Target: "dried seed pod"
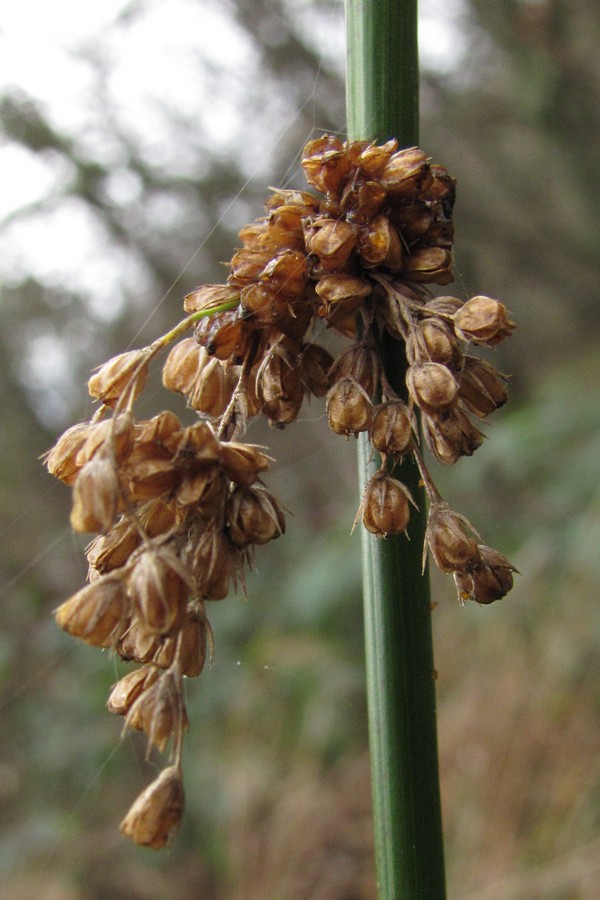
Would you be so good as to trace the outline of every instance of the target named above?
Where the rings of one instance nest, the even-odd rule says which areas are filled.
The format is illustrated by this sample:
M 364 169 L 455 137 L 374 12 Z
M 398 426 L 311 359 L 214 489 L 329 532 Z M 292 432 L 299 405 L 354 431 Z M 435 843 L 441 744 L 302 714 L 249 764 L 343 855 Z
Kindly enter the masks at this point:
M 459 409 L 454 409 L 449 411 L 443 411 L 432 417 L 426 415 L 423 419 L 423 429 L 426 442 L 433 455 L 440 463 L 453 464 L 462 456 L 471 456 L 483 441 L 483 435 L 473 424 L 465 413 Z
M 339 219 L 321 217 L 305 226 L 305 239 L 308 252 L 317 256 L 322 270 L 326 272 L 331 272 L 343 268 L 348 261 L 356 245 L 357 239 L 357 229 L 349 222 Z
M 482 604 L 489 604 L 505 596 L 511 589 L 513 585 L 513 573 L 517 571 L 507 558 L 497 551 L 484 545 L 478 545 L 479 555 L 477 561 L 465 572 L 456 572 L 454 576 L 460 602 L 469 599 Z
M 132 400 L 139 395 L 145 385 L 148 372 L 148 349 L 142 349 L 122 353 L 105 363 L 88 381 L 88 389 L 90 396 L 100 400 L 107 405 L 113 406 L 123 397 L 127 400 Z
M 364 266 L 368 268 L 383 266 L 393 272 L 398 272 L 402 269 L 404 256 L 401 242 L 397 232 L 386 215 L 379 215 L 366 226 L 361 229 L 357 247 L 360 258 Z
M 174 504 L 159 498 L 155 500 L 150 501 L 139 508 L 137 517 L 140 526 L 148 537 L 154 537 L 166 533 L 174 526 L 176 517 Z
M 308 182 L 324 194 L 339 194 L 346 179 L 352 169 L 352 163 L 342 142 L 332 135 L 325 135 L 306 144 L 303 151 L 301 164 Z
M 88 546 L 86 550 L 86 557 L 90 566 L 98 572 L 103 574 L 124 565 L 141 541 L 141 536 L 134 520 L 129 517 L 124 517 L 112 527 L 107 534 L 96 537 Z
M 426 154 L 416 147 L 401 150 L 394 153 L 387 162 L 380 176 L 381 183 L 386 190 L 393 194 L 411 194 L 427 190 L 433 180 L 430 172 L 430 168 Z
M 87 423 L 78 423 L 63 433 L 52 448 L 43 458 L 48 472 L 69 485 L 73 485 L 83 464 L 77 464 L 78 453 L 85 443 L 90 431 L 94 426 Z
M 428 361 L 439 363 L 456 368 L 460 364 L 462 355 L 456 338 L 452 329 L 442 320 L 432 317 L 421 320 L 412 327 L 407 338 L 406 345 L 407 357 L 410 363 L 419 363 Z
M 180 627 L 184 619 L 187 601 L 192 591 L 190 577 L 179 558 L 165 547 L 148 547 L 140 554 L 128 579 L 128 590 L 131 601 L 138 614 L 141 621 L 148 631 L 163 634 Z
M 304 216 L 318 213 L 319 205 L 319 200 L 310 193 L 294 189 L 283 189 L 271 188 L 272 194 L 265 202 L 265 208 L 268 212 L 272 211 L 277 212 L 279 208 L 289 206 L 301 209 Z
M 412 250 L 405 262 L 405 270 L 406 278 L 421 283 L 433 283 L 445 285 L 453 281 L 452 268 L 453 260 L 451 251 L 440 247 L 432 246 Z
M 473 357 L 466 357 L 460 374 L 459 391 L 460 400 L 465 404 L 469 411 L 480 418 L 484 418 L 495 410 L 503 406 L 507 399 L 506 383 L 509 381 L 508 377 L 497 371 L 494 366 L 483 360 Z
M 290 249 L 286 249 L 279 253 L 266 264 L 260 276 L 260 280 L 266 283 L 278 294 L 285 298 L 293 299 L 299 297 L 304 290 L 308 279 L 308 266 L 305 253 Z
M 70 634 L 83 640 L 92 645 L 106 647 L 115 643 L 125 620 L 126 608 L 126 593 L 122 575 L 104 575 L 80 590 L 59 606 L 54 615 L 58 625 Z
M 241 294 L 241 303 L 244 319 L 251 321 L 254 325 L 267 326 L 276 324 L 286 312 L 288 307 L 287 299 L 278 295 L 276 289 L 268 283 L 257 282 L 243 287 Z
M 261 472 L 265 471 L 269 468 L 270 458 L 255 445 L 232 441 L 221 443 L 221 462 L 224 473 L 230 480 L 241 485 L 250 485 L 257 479 Z
M 327 318 L 331 320 L 334 315 L 343 317 L 353 314 L 364 305 L 364 299 L 372 293 L 373 285 L 368 281 L 360 277 L 341 273 L 321 276 L 316 285 L 316 292 L 321 301 L 321 305 L 317 309 L 317 314 L 322 318 Z
M 356 160 L 356 163 L 364 174 L 371 178 L 376 178 L 381 175 L 392 155 L 397 149 L 397 141 L 394 139 L 379 145 L 370 144 L 361 151 Z
M 478 536 L 469 521 L 463 516 L 450 510 L 447 504 L 443 502 L 437 502 L 432 504 L 430 508 L 425 539 L 428 544 L 437 566 L 442 572 L 464 572 L 479 558 L 479 550 L 476 539 Z
M 106 705 L 109 711 L 118 715 L 126 715 L 135 701 L 158 677 L 158 671 L 155 665 L 149 665 L 136 670 L 129 673 L 119 680 L 112 688 Z
M 408 489 L 399 481 L 383 471 L 379 471 L 368 481 L 359 512 L 362 512 L 362 520 L 365 527 L 369 532 L 381 537 L 406 531 L 410 517 L 409 504 L 414 502 Z
M 171 670 L 166 670 L 151 684 L 144 689 L 132 704 L 126 716 L 125 727 L 144 731 L 148 738 L 149 744 L 154 746 L 162 753 L 170 738 L 183 726 L 187 723 L 181 690 L 180 678 Z
M 266 355 L 257 373 L 256 380 L 257 393 L 260 411 L 269 419 L 270 423 L 283 426 L 293 421 L 296 417 L 301 407 L 304 395 L 304 387 L 301 375 L 297 365 L 291 365 L 287 358 L 287 353 L 279 352 L 276 348 Z
M 322 346 L 312 343 L 302 345 L 299 366 L 300 376 L 308 391 L 316 397 L 321 397 L 325 395 L 330 385 L 329 371 L 333 362 L 333 358 Z
M 412 418 L 408 406 L 401 400 L 391 400 L 374 407 L 369 432 L 370 442 L 382 454 L 404 455 L 412 447 L 414 436 L 413 437 Z
M 406 374 L 406 383 L 410 395 L 416 404 L 427 413 L 435 413 L 441 410 L 449 410 L 456 405 L 458 397 L 458 385 L 450 370 L 444 365 L 434 362 L 415 363 L 409 367 Z
M 326 407 L 329 425 L 335 433 L 347 436 L 354 435 L 369 428 L 371 418 L 372 404 L 364 389 L 352 377 L 344 377 L 333 385 L 327 394 Z
M 181 475 L 171 458 L 166 458 L 158 447 L 144 449 L 138 448 L 132 454 L 123 470 L 123 476 L 127 486 L 127 494 L 130 500 L 138 502 L 152 501 L 173 491 L 181 479 Z M 155 456 L 149 456 L 148 450 L 154 450 Z
M 185 394 L 191 393 L 198 377 L 202 355 L 207 355 L 205 350 L 200 346 L 194 338 L 186 338 L 178 343 L 172 348 L 165 361 L 162 372 L 162 384 L 168 390 Z
M 346 378 L 352 378 L 361 386 L 368 396 L 372 396 L 376 391 L 380 378 L 380 364 L 378 355 L 372 343 L 360 342 L 352 346 L 339 355 L 333 364 L 330 371 L 330 378 L 334 383 Z
M 181 821 L 184 807 L 184 790 L 179 769 L 173 766 L 164 770 L 138 797 L 121 823 L 120 828 L 123 834 L 132 839 L 137 845 L 159 850 L 166 845 Z
M 225 304 L 236 302 L 239 298 L 239 287 L 231 285 L 220 285 L 210 284 L 202 286 L 185 296 L 183 305 L 186 312 L 191 313 L 211 310 L 219 307 Z
M 486 296 L 475 296 L 466 302 L 452 317 L 456 333 L 462 339 L 469 342 L 490 346 L 494 346 L 510 335 L 516 326 L 508 317 L 506 307 L 498 301 Z
M 367 181 L 356 184 L 351 183 L 344 193 L 341 199 L 341 206 L 349 220 L 362 224 L 367 223 L 376 217 L 381 210 L 386 200 L 386 192 L 382 185 L 375 181 Z
M 177 664 L 183 676 L 188 677 L 196 677 L 203 671 L 207 655 L 207 640 L 210 640 L 210 627 L 203 611 L 193 609 L 188 612 L 180 633 L 164 639 L 154 658 L 154 662 L 158 667 L 167 668 L 172 665 L 177 657 Z
M 199 343 L 203 345 L 211 356 L 215 356 L 221 360 L 229 360 L 233 362 L 242 362 L 248 350 L 250 337 L 250 330 L 248 324 L 239 314 L 239 310 L 235 309 L 204 318 L 198 325 L 195 332 L 195 336 Z
M 195 537 L 191 563 L 192 575 L 198 594 L 207 600 L 220 600 L 225 598 L 229 592 L 230 582 L 235 584 L 237 571 L 241 564 L 241 558 L 225 533 L 219 527 L 209 527 L 199 535 Z
M 220 461 L 220 443 L 209 422 L 201 421 L 183 429 L 177 441 L 175 460 L 179 465 L 212 466 Z
M 152 660 L 159 646 L 161 637 L 157 633 L 148 631 L 144 623 L 136 617 L 131 621 L 119 640 L 116 647 L 117 652 L 124 661 L 135 661 L 141 663 L 146 663 Z
M 249 545 L 260 545 L 278 537 L 285 532 L 285 518 L 281 507 L 271 493 L 261 486 L 253 487 L 238 487 L 232 491 L 227 508 L 227 520 L 229 531 L 229 535 L 234 545 L 239 548 L 244 548 Z
M 430 204 L 416 199 L 411 200 L 395 206 L 393 210 L 393 220 L 408 245 L 425 237 L 433 225 L 434 215 Z
M 74 484 L 72 509 L 70 518 L 71 526 L 74 531 L 84 533 L 108 531 L 114 523 L 121 501 L 122 495 L 118 477 L 113 462 L 105 457 L 96 456 L 81 469 Z
M 196 513 L 212 518 L 218 516 L 223 507 L 226 490 L 226 482 L 219 467 L 216 464 L 212 466 L 202 466 L 185 473 L 182 481 L 176 492 L 176 502 L 181 507 L 194 506 Z

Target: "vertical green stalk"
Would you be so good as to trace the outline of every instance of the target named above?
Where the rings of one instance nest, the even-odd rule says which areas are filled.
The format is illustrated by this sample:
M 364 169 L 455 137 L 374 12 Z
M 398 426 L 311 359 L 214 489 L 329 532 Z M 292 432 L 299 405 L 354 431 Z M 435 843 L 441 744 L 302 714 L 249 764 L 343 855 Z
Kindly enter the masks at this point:
M 442 900 L 446 897 L 438 768 L 433 655 L 428 577 L 420 569 L 425 526 L 425 497 L 414 461 L 406 460 L 395 474 L 407 485 L 419 507 L 408 528 L 410 541 L 403 535 L 379 539 L 363 531 L 364 609 L 377 875 L 379 900 Z M 346 0 L 347 56 L 347 115 L 349 138 L 383 140 L 396 136 L 401 147 L 418 144 L 418 77 L 417 0 Z M 387 340 L 383 348 L 384 363 L 390 384 L 403 395 L 406 360 L 400 342 Z M 367 438 L 359 436 L 359 472 L 362 490 L 377 467 Z

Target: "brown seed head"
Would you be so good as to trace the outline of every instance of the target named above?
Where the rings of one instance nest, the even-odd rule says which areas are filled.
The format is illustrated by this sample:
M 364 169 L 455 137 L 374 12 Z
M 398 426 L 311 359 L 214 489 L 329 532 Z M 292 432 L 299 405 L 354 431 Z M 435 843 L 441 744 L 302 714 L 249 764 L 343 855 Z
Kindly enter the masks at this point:
M 380 215 L 361 229 L 358 242 L 358 253 L 363 264 L 367 268 L 383 266 L 393 272 L 397 272 L 402 269 L 404 255 L 402 245 L 396 229 L 391 225 L 389 218 L 385 215 Z
M 438 568 L 444 572 L 463 572 L 478 559 L 479 553 L 476 539 L 477 535 L 471 525 L 465 517 L 450 510 L 445 502 L 433 503 L 430 509 L 426 534 L 426 539 Z
M 165 547 L 150 547 L 142 551 L 128 579 L 128 588 L 131 601 L 139 616 L 140 620 L 148 631 L 163 634 L 180 627 L 184 619 L 187 601 L 191 591 L 191 579 L 179 558 Z
M 324 396 L 329 388 L 330 382 L 329 371 L 333 362 L 333 357 L 322 346 L 312 343 L 307 343 L 302 345 L 299 365 L 301 378 L 308 391 L 316 397 Z
M 141 541 L 141 537 L 134 521 L 129 517 L 124 517 L 113 526 L 107 534 L 96 537 L 88 546 L 86 550 L 86 557 L 91 567 L 101 574 L 111 571 L 124 565 Z
M 123 352 L 106 363 L 89 379 L 88 388 L 90 396 L 100 400 L 107 405 L 114 406 L 123 395 L 125 400 L 135 399 L 143 389 L 146 382 L 148 371 L 148 353 L 146 349 Z
M 233 546 L 228 537 L 219 527 L 214 526 L 208 528 L 195 538 L 191 564 L 192 574 L 197 591 L 200 596 L 208 600 L 220 600 L 225 598 L 229 592 L 230 582 L 236 582 L 237 571 L 241 564 L 241 557 Z
M 434 246 L 414 249 L 406 259 L 405 266 L 406 278 L 421 283 L 433 283 L 445 285 L 453 281 L 452 269 L 453 259 L 450 250 L 439 247 Z
M 203 610 L 188 610 L 187 616 L 180 633 L 164 639 L 154 658 L 155 664 L 162 668 L 167 668 L 173 664 L 176 657 L 182 675 L 189 677 L 197 677 L 203 670 L 207 655 L 207 643 L 210 639 L 210 627 Z
M 106 705 L 109 711 L 118 715 L 126 715 L 135 701 L 158 677 L 158 671 L 156 666 L 144 666 L 129 673 L 122 678 L 113 686 Z
M 508 317 L 506 307 L 498 301 L 486 296 L 476 296 L 467 301 L 453 316 L 454 327 L 458 336 L 464 340 L 477 344 L 493 346 L 509 336 L 516 326 Z
M 148 786 L 136 800 L 121 823 L 120 828 L 123 834 L 132 839 L 137 845 L 159 850 L 168 843 L 169 839 L 181 822 L 184 806 L 184 791 L 179 770 L 175 767 L 169 767 L 162 772 L 157 779 Z
M 470 599 L 482 604 L 489 604 L 505 596 L 511 589 L 513 585 L 513 573 L 517 571 L 507 558 L 497 551 L 484 545 L 478 545 L 479 555 L 477 559 L 465 573 L 455 573 L 454 577 L 460 601 Z
M 380 178 L 381 183 L 388 192 L 395 194 L 410 194 L 426 190 L 431 184 L 433 179 L 430 173 L 430 168 L 426 154 L 418 148 L 414 147 L 398 151 L 392 155 L 384 168 Z
M 63 433 L 50 451 L 45 456 L 44 461 L 49 473 L 70 485 L 74 483 L 83 464 L 77 464 L 77 455 L 84 444 L 92 427 L 89 423 L 78 423 Z
M 362 517 L 364 527 L 370 532 L 381 537 L 406 531 L 410 517 L 409 504 L 414 502 L 408 490 L 402 483 L 385 472 L 379 470 L 368 482 L 361 505 Z
M 330 427 L 335 433 L 347 436 L 354 435 L 369 428 L 371 418 L 372 404 L 367 394 L 353 377 L 344 377 L 335 383 L 327 394 L 326 409 Z
M 448 410 L 456 406 L 458 395 L 458 385 L 450 370 L 444 365 L 434 362 L 415 363 L 409 367 L 406 374 L 406 383 L 410 395 L 420 408 L 429 413 L 434 413 L 440 410 Z
M 371 178 L 376 178 L 381 175 L 392 155 L 397 149 L 397 140 L 391 140 L 382 144 L 376 145 L 371 143 L 361 151 L 356 160 L 356 163 L 364 174 Z
M 357 239 L 357 228 L 343 219 L 320 217 L 313 222 L 306 225 L 305 230 L 306 245 L 308 252 L 317 256 L 322 270 L 326 272 L 331 272 L 342 268 L 348 261 L 356 245 Z
M 232 491 L 227 508 L 227 520 L 229 528 L 229 535 L 234 545 L 240 549 L 252 544 L 260 545 L 278 537 L 285 532 L 285 518 L 281 507 L 271 493 L 261 486 L 253 487 L 237 487 Z
M 471 456 L 483 441 L 483 435 L 473 424 L 466 414 L 461 409 L 455 409 L 448 411 L 443 411 L 433 416 L 423 416 L 423 428 L 427 445 L 438 462 L 449 464 L 454 464 L 462 456 Z
M 256 381 L 257 393 L 261 412 L 268 418 L 271 423 L 281 426 L 288 424 L 296 418 L 301 407 L 304 395 L 304 386 L 298 366 L 292 363 L 286 352 L 279 352 L 276 348 L 266 355 L 257 373 Z
M 369 432 L 371 443 L 380 453 L 386 454 L 403 455 L 410 449 L 413 443 L 413 437 L 412 420 L 408 406 L 402 400 L 392 400 L 374 407 Z
M 113 646 L 125 621 L 126 609 L 126 593 L 122 576 L 116 574 L 103 576 L 80 590 L 58 607 L 54 614 L 58 625 L 70 634 L 81 639 L 94 646 Z
M 111 528 L 121 504 L 122 495 L 118 478 L 113 462 L 105 456 L 96 456 L 81 469 L 75 482 L 70 520 L 72 529 L 80 533 L 105 532 Z
M 224 473 L 230 480 L 240 485 L 250 486 L 260 474 L 269 468 L 270 458 L 255 445 L 231 441 L 221 443 L 221 462 Z
M 166 670 L 140 693 L 129 709 L 124 727 L 144 731 L 148 738 L 149 744 L 154 746 L 162 753 L 169 740 L 187 721 L 181 690 L 180 680 L 172 670 Z
M 207 356 L 206 352 L 197 342 L 194 338 L 186 338 L 173 347 L 167 357 L 162 370 L 162 382 L 164 387 L 169 390 L 189 395 L 193 389 L 197 379 L 200 367 L 200 362 L 202 355 Z
M 204 285 L 187 295 L 184 299 L 184 310 L 189 313 L 204 311 L 208 311 L 224 304 L 239 300 L 239 287 L 231 285 L 220 285 L 211 284 Z
M 341 141 L 330 135 L 326 135 L 307 143 L 303 150 L 301 164 L 308 182 L 324 194 L 339 194 L 348 175 L 352 168 L 352 163 Z
M 460 374 L 459 395 L 461 400 L 469 410 L 478 417 L 483 418 L 504 405 L 507 399 L 507 392 L 506 385 L 508 378 L 497 371 L 494 366 L 483 360 L 473 357 L 466 357 Z
M 421 320 L 411 329 L 406 342 L 407 357 L 410 363 L 419 363 L 429 361 L 443 364 L 448 366 L 457 367 L 461 360 L 461 352 L 456 338 L 453 331 L 448 324 L 437 318 L 430 317 Z

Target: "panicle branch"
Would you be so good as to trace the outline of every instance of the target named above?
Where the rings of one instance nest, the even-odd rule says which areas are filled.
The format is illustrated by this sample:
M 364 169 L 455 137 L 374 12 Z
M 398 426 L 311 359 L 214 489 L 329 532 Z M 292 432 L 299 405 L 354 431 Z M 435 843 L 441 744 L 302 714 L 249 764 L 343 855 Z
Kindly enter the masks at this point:
M 301 161 L 308 183 L 320 193 L 273 189 L 265 205 L 266 214 L 240 231 L 241 247 L 231 256 L 227 283 L 202 285 L 184 298 L 185 319 L 147 347 L 115 356 L 90 377 L 88 389 L 101 405 L 91 421 L 68 428 L 45 458 L 49 471 L 74 489 L 71 525 L 75 531 L 96 534 L 86 550 L 89 583 L 61 605 L 54 614 L 60 627 L 94 646 L 110 647 L 124 660 L 140 664 L 113 687 L 107 708 L 124 719 L 125 727 L 144 731 L 149 747 L 163 753 L 170 745 L 172 762 L 133 804 L 120 829 L 137 843 L 157 849 L 169 842 L 182 817 L 184 801 L 181 767 L 182 738 L 188 722 L 182 686 L 184 677 L 199 676 L 212 653 L 213 638 L 206 609 L 244 582 L 244 567 L 252 561 L 254 548 L 285 533 L 285 512 L 261 480 L 271 461 L 262 448 L 241 441 L 250 418 L 263 415 L 277 429 L 294 422 L 306 397 L 324 397 L 330 429 L 348 438 L 365 431 L 382 464 L 367 485 L 356 517 L 377 537 L 406 531 L 414 498 L 393 473 L 405 456 L 414 455 L 430 502 L 425 547 L 441 570 L 453 574 L 460 601 L 492 602 L 509 592 L 515 569 L 502 554 L 486 546 L 469 522 L 444 503 L 422 458 L 420 431 L 434 459 L 447 465 L 473 453 L 484 440 L 479 425 L 507 401 L 507 377 L 472 352 L 471 345 L 494 347 L 515 328 L 503 304 L 489 297 L 434 296 L 430 285 L 452 282 L 454 178 L 417 148 L 398 149 L 397 143 L 344 142 L 327 135 L 306 144 Z M 161 373 L 165 389 L 183 394 L 199 420 L 187 427 L 168 409 L 149 419 L 136 419 L 134 409 L 155 356 L 170 347 Z M 402 343 L 409 365 L 400 396 L 387 379 L 380 351 L 383 334 Z M 313 339 L 323 323 L 346 341 L 336 359 Z

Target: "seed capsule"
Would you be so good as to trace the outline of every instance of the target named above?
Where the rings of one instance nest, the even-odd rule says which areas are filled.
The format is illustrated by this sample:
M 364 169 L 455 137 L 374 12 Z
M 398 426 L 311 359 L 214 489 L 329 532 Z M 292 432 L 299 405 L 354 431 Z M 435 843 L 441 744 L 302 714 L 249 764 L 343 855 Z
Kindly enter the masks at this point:
M 128 580 L 128 589 L 131 600 L 141 620 L 148 631 L 163 634 L 180 626 L 184 619 L 187 600 L 191 592 L 189 576 L 178 557 L 165 547 L 147 549 L 142 552 Z
M 407 278 L 420 283 L 433 283 L 445 285 L 453 281 L 452 268 L 453 261 L 451 251 L 439 247 L 433 246 L 413 250 L 406 259 L 405 270 Z
M 450 510 L 446 503 L 434 503 L 430 509 L 426 534 L 426 539 L 437 566 L 442 572 L 463 572 L 479 558 L 479 551 L 476 539 L 476 533 L 465 517 Z
M 105 363 L 88 381 L 89 395 L 113 407 L 122 396 L 128 399 L 135 399 L 143 389 L 148 375 L 147 349 L 124 352 Z
M 329 371 L 333 362 L 333 358 L 320 344 L 308 343 L 302 346 L 300 361 L 300 374 L 303 382 L 311 393 L 316 397 L 321 397 L 325 395 L 330 385 Z
M 383 169 L 380 180 L 384 188 L 391 193 L 398 194 L 406 194 L 425 190 L 432 182 L 428 160 L 426 154 L 418 148 L 414 147 L 401 150 L 393 154 Z
M 460 399 L 474 415 L 483 418 L 504 405 L 507 399 L 506 383 L 509 379 L 500 373 L 490 364 L 483 360 L 473 357 L 466 357 L 460 374 L 459 393 Z
M 171 670 L 163 671 L 149 686 L 145 685 L 144 689 L 130 707 L 126 718 L 125 727 L 144 731 L 148 738 L 149 744 L 154 745 L 159 751 L 163 752 L 170 738 L 187 720 L 184 709 L 179 680 Z
M 412 364 L 406 372 L 406 382 L 410 395 L 420 408 L 429 413 L 434 413 L 440 410 L 448 410 L 456 405 L 458 396 L 458 385 L 454 377 L 448 368 L 440 363 L 430 362 Z
M 227 509 L 227 520 L 229 528 L 229 535 L 234 545 L 240 549 L 252 544 L 260 545 L 278 537 L 285 532 L 285 519 L 282 509 L 273 496 L 263 487 L 248 488 L 239 486 L 232 492 Z
M 513 573 L 517 571 L 507 558 L 497 551 L 484 545 L 478 545 L 479 555 L 477 560 L 467 573 L 454 573 L 454 577 L 460 601 L 470 599 L 482 604 L 489 604 L 505 596 L 511 589 L 513 585 Z
M 324 194 L 336 194 L 340 192 L 344 182 L 352 167 L 352 163 L 341 141 L 330 135 L 325 135 L 306 144 L 303 151 L 301 164 L 308 182 Z
M 230 582 L 235 582 L 237 570 L 240 565 L 240 556 L 225 533 L 218 527 L 209 527 L 196 538 L 191 563 L 192 574 L 198 594 L 207 600 L 214 601 L 224 599 L 229 592 Z
M 370 480 L 367 485 L 361 506 L 363 524 L 368 531 L 378 536 L 383 537 L 405 531 L 408 525 L 410 517 L 409 504 L 414 502 L 408 490 L 401 482 L 384 472 L 377 472 Z
M 87 585 L 58 607 L 54 614 L 58 625 L 70 634 L 81 639 L 94 646 L 111 646 L 117 639 L 125 618 L 126 594 L 122 577 L 117 575 L 106 575 Z
M 123 834 L 130 838 L 138 845 L 156 849 L 160 849 L 165 846 L 182 819 L 184 806 L 184 791 L 179 770 L 174 766 L 166 769 L 138 797 L 121 823 L 120 828 Z
M 467 301 L 453 316 L 454 327 L 458 336 L 464 340 L 483 345 L 494 346 L 510 335 L 516 326 L 508 317 L 506 307 L 498 301 L 486 296 L 476 296 Z
M 357 434 L 368 429 L 370 423 L 372 406 L 369 397 L 361 386 L 352 377 L 344 377 L 333 385 L 327 395 L 326 408 L 330 427 L 336 433 L 348 436 Z
M 73 491 L 73 502 L 70 519 L 72 529 L 77 532 L 85 533 L 96 532 L 105 532 L 110 529 L 116 517 L 121 501 L 121 489 L 114 465 L 110 459 L 103 457 L 95 457 L 84 466 L 77 477 Z
M 221 443 L 221 462 L 224 473 L 232 481 L 240 485 L 249 486 L 256 480 L 261 472 L 266 471 L 269 467 L 270 458 L 254 445 L 232 441 Z
M 113 686 L 106 705 L 109 711 L 118 715 L 126 715 L 135 701 L 158 677 L 158 669 L 154 666 L 143 666 L 143 667 L 127 674 Z
M 423 417 L 423 429 L 426 442 L 432 453 L 439 462 L 447 464 L 454 464 L 462 456 L 471 456 L 483 441 L 483 435 L 475 426 L 464 412 L 458 408 L 448 411 L 443 411 L 432 417 L 428 416 Z
M 404 455 L 413 444 L 413 434 L 411 417 L 409 409 L 402 400 L 392 400 L 374 407 L 369 432 L 371 442 L 378 451 L 384 454 Z
M 305 235 L 307 250 L 318 257 L 322 270 L 328 273 L 342 268 L 348 261 L 357 241 L 357 232 L 355 227 L 342 219 L 319 218 L 305 228 Z
M 77 463 L 77 455 L 85 443 L 92 426 L 88 423 L 78 423 L 70 428 L 61 435 L 55 445 L 46 455 L 44 460 L 49 473 L 70 485 L 74 483 L 82 466 Z

